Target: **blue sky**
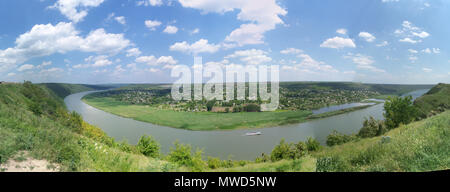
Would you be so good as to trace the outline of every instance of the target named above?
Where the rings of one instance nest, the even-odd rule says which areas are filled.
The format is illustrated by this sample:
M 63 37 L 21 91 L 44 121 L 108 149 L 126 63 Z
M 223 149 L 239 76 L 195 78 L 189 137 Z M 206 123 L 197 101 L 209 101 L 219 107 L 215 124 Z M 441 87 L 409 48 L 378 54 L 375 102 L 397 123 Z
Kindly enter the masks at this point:
M 170 70 L 177 65 L 193 65 L 194 56 L 202 56 L 204 63 L 224 66 L 267 65 L 280 65 L 280 80 L 285 81 L 353 81 L 369 83 L 391 83 L 416 84 L 450 82 L 450 23 L 450 2 L 445 0 L 347 0 L 343 1 L 329 0 L 225 0 L 221 1 L 209 0 L 17 0 L 0 2 L 0 81 L 16 81 L 86 83 L 151 83 L 172 82 L 176 79 L 170 77 Z

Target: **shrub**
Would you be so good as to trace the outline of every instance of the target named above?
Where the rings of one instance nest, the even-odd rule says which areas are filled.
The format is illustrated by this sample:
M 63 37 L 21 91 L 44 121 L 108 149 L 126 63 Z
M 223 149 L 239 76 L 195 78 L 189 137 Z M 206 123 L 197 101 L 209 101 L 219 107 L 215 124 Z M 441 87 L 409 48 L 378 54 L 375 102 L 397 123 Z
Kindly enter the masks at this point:
M 358 134 L 359 137 L 366 138 L 378 136 L 382 135 L 387 132 L 387 130 L 385 126 L 384 121 L 380 121 L 376 120 L 372 117 L 368 118 L 370 119 L 365 119 L 365 120 L 361 129 Z
M 207 164 L 209 168 L 214 169 L 221 167 L 222 167 L 222 161 L 218 158 L 208 157 L 207 160 Z
M 342 134 L 336 131 L 333 131 L 333 133 L 327 136 L 327 140 L 326 142 L 327 146 L 329 146 L 340 145 L 357 139 L 358 138 L 354 135 L 348 135 Z
M 307 154 L 307 147 L 305 143 L 301 142 L 300 142 L 296 144 L 290 143 L 286 143 L 284 139 L 282 139 L 278 145 L 273 148 L 271 155 L 271 160 L 275 162 L 284 159 L 297 159 Z
M 142 136 L 138 142 L 137 147 L 140 153 L 141 153 L 146 156 L 155 158 L 159 157 L 160 151 L 159 153 L 160 148 L 160 144 L 150 136 L 145 135 L 143 136 Z
M 318 151 L 320 148 L 321 147 L 319 142 L 315 139 L 311 137 L 308 137 L 307 141 L 305 143 L 308 151 Z
M 200 171 L 204 170 L 207 166 L 207 163 L 202 160 L 202 153 L 204 153 L 200 150 L 197 150 L 192 156 L 191 152 L 191 147 L 192 146 L 188 145 L 180 144 L 178 141 L 174 143 L 175 147 L 176 148 L 171 148 L 171 150 L 167 157 L 168 161 L 179 164 L 180 165 L 188 167 L 192 169 L 192 171 Z
M 394 98 L 389 97 L 386 101 L 384 105 L 385 113 L 383 114 L 386 120 L 386 125 L 388 129 L 392 129 L 397 127 L 401 124 L 407 124 L 417 118 L 418 114 L 417 110 L 413 104 L 412 100 L 412 96 L 408 96 L 406 97 L 392 97 Z
M 255 104 L 249 104 L 244 107 L 244 111 L 249 112 L 260 112 L 261 110 L 260 106 Z

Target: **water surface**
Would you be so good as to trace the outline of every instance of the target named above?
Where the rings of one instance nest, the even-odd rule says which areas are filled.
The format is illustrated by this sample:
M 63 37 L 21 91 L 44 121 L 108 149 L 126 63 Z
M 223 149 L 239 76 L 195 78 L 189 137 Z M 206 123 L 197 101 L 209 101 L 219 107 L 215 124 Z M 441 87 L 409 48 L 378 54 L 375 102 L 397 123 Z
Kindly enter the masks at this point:
M 357 133 L 362 126 L 364 118 L 371 116 L 382 120 L 383 104 L 378 104 L 364 109 L 330 117 L 315 120 L 304 123 L 251 130 L 213 131 L 190 131 L 151 124 L 121 117 L 100 110 L 90 106 L 81 101 L 81 97 L 93 92 L 91 91 L 71 95 L 65 98 L 65 103 L 70 111 L 75 111 L 81 114 L 86 122 L 97 126 L 104 130 L 108 135 L 118 140 L 126 140 L 132 144 L 136 144 L 139 138 L 144 134 L 151 135 L 161 143 L 162 152 L 167 153 L 172 146 L 174 141 L 178 140 L 182 143 L 190 144 L 194 147 L 203 149 L 206 156 L 219 157 L 223 159 L 231 158 L 237 160 L 253 160 L 262 153 L 270 153 L 274 146 L 283 138 L 290 142 L 304 141 L 309 137 L 315 138 L 324 145 L 327 137 L 334 129 L 345 134 Z M 420 90 L 410 93 L 415 99 L 429 90 Z M 262 132 L 262 136 L 243 136 L 248 132 Z

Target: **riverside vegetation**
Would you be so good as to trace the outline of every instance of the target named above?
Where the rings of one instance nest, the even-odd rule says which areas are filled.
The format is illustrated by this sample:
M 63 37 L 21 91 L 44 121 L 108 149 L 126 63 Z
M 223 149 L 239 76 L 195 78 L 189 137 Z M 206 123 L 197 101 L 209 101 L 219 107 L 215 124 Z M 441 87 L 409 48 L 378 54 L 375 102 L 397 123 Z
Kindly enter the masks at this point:
M 359 138 L 336 143 L 332 147 L 320 146 L 318 142 L 310 137 L 306 142 L 288 143 L 283 140 L 279 145 L 275 146 L 271 154 L 263 154 L 254 161 L 243 161 L 223 160 L 211 157 L 203 158 L 201 150 L 193 150 L 191 146 L 175 142 L 174 146 L 168 154 L 160 154 L 159 145 L 151 136 L 143 136 L 135 147 L 124 142 L 118 142 L 106 135 L 102 130 L 83 121 L 78 114 L 68 112 L 63 105 L 62 98 L 56 92 L 44 85 L 36 85 L 26 82 L 24 84 L 0 85 L 0 165 L 6 162 L 20 151 L 28 151 L 35 159 L 45 159 L 60 166 L 60 171 L 427 171 L 448 169 L 450 163 L 449 144 L 450 113 L 444 103 L 448 101 L 448 94 L 441 93 L 448 90 L 449 85 L 441 84 L 423 97 L 418 99 L 414 105 L 406 101 L 411 99 L 398 99 L 394 98 L 387 102 L 388 106 L 393 106 L 391 115 L 386 115 L 386 122 L 381 122 L 370 118 L 364 123 L 364 127 L 357 136 L 350 136 Z M 431 106 L 428 114 L 428 118 L 420 120 L 419 112 L 410 113 L 404 118 L 395 113 L 400 111 L 409 110 L 425 104 Z M 434 97 L 440 95 L 441 101 L 430 103 L 425 97 Z M 80 85 L 80 91 L 92 89 L 91 88 Z

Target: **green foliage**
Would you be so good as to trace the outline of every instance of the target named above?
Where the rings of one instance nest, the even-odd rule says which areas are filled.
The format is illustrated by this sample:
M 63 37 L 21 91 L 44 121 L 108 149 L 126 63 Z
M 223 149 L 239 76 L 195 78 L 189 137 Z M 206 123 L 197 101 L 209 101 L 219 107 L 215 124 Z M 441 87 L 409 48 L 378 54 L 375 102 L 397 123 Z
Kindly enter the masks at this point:
M 144 135 L 139 139 L 139 140 L 137 144 L 137 148 L 139 151 L 141 153 L 146 156 L 150 157 L 155 158 L 159 157 L 160 153 L 160 144 L 150 136 Z
M 259 105 L 255 104 L 249 104 L 245 106 L 244 107 L 244 111 L 249 112 L 259 112 L 261 111 L 261 107 Z
M 388 129 L 392 129 L 397 127 L 401 124 L 407 124 L 413 121 L 417 116 L 417 111 L 413 104 L 411 95 L 406 97 L 396 97 L 388 98 L 385 103 L 384 105 L 385 113 L 383 114 L 386 120 L 386 125 Z
M 207 111 L 212 111 L 212 109 L 214 106 L 216 102 L 216 100 L 210 100 L 212 101 L 208 101 L 206 105 L 207 109 Z
M 316 166 L 316 172 L 340 172 L 345 171 L 349 169 L 348 167 L 342 159 L 336 156 L 337 157 L 322 157 L 317 159 Z
M 278 161 L 284 159 L 297 159 L 306 155 L 307 153 L 307 145 L 302 142 L 300 142 L 296 144 L 292 143 L 287 143 L 283 138 L 278 145 L 274 147 L 274 148 L 271 153 L 271 159 L 273 162 Z
M 191 150 L 191 146 L 189 145 L 180 144 L 177 140 L 174 144 L 176 148 L 171 148 L 170 152 L 167 157 L 167 160 L 174 163 L 188 167 L 192 169 L 192 171 L 203 171 L 207 167 L 207 163 L 202 160 L 202 153 L 204 153 L 200 150 L 196 150 L 196 152 L 192 154 Z
M 320 148 L 321 147 L 320 142 L 319 142 L 315 139 L 311 137 L 308 137 L 307 141 L 305 143 L 308 151 L 312 152 L 313 151 L 318 151 Z
M 384 121 L 375 120 L 372 116 L 368 119 L 365 119 L 364 123 L 363 121 L 363 126 L 360 131 L 359 130 L 358 136 L 362 138 L 368 138 L 382 135 L 387 132 Z
M 327 136 L 327 138 L 326 142 L 327 146 L 341 145 L 342 144 L 352 141 L 357 140 L 357 137 L 354 135 L 348 135 L 342 134 L 336 131 L 333 131 L 333 133 Z

